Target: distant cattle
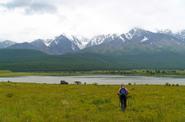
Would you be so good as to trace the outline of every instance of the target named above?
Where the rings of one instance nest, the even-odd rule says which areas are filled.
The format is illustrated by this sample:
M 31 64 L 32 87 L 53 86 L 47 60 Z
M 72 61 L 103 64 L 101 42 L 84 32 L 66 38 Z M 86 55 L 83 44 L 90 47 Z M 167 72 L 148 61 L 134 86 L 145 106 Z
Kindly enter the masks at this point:
M 60 84 L 65 85 L 69 84 L 69 83 L 63 80 L 62 81 L 61 79 Z

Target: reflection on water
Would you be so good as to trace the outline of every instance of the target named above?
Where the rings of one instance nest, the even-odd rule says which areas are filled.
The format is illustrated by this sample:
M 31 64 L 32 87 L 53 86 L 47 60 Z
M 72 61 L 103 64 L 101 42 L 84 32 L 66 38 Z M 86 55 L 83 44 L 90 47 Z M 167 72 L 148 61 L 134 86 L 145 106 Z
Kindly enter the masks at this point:
M 20 82 L 25 82 L 42 83 L 57 84 L 61 81 L 59 80 L 64 80 L 70 83 L 74 83 L 72 82 L 77 81 L 85 82 L 89 84 L 95 83 L 102 84 L 119 84 L 123 83 L 127 84 L 128 83 L 145 84 L 165 84 L 166 82 L 176 84 L 181 84 L 185 85 L 185 78 L 181 78 L 165 77 L 157 77 L 139 76 L 129 76 L 111 75 L 95 75 L 91 76 L 35 76 L 17 77 L 10 77 L 0 78 L 0 81 L 7 82 L 5 81 Z

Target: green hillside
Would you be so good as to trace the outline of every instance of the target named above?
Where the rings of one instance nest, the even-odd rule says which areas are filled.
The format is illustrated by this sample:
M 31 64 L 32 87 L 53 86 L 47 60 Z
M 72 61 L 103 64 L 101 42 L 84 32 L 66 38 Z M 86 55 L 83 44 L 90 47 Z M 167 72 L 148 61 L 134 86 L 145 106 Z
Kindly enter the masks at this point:
M 173 53 L 166 52 L 154 53 L 123 54 L 117 55 L 104 55 L 88 53 L 66 54 L 67 55 L 58 56 L 48 55 L 44 53 L 38 51 L 32 50 L 28 50 L 8 49 L 2 49 L 4 50 L 0 50 L 0 68 L 1 70 L 22 71 L 66 71 L 77 70 L 75 71 L 82 70 L 113 70 L 118 69 L 122 70 L 127 69 L 184 69 L 185 67 L 185 54 Z
M 3 70 L 22 71 L 55 71 L 74 70 L 88 70 L 101 69 L 105 68 L 108 63 L 106 61 L 99 57 L 96 57 L 96 55 L 73 55 L 71 54 L 62 56 L 58 56 L 48 55 L 38 51 L 32 50 L 23 50 L 13 49 L 10 49 L 6 50 L 0 50 L 0 69 Z

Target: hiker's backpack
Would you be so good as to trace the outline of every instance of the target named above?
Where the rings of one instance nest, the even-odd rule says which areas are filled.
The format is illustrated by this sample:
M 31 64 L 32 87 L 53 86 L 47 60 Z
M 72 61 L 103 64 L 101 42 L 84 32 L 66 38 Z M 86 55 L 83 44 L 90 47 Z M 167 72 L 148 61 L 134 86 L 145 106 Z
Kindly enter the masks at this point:
M 126 89 L 125 88 L 121 88 L 119 92 L 120 92 L 120 95 L 127 95 L 128 93 Z

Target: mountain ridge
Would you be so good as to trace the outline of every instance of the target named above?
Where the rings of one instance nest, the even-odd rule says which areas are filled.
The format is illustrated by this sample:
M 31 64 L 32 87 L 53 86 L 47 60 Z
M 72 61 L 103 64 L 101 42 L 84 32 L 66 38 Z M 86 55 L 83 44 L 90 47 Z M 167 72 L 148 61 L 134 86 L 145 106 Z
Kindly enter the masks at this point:
M 55 55 L 62 55 L 70 53 L 86 52 L 99 53 L 105 53 L 106 51 L 114 53 L 115 50 L 119 52 L 120 53 L 132 51 L 137 50 L 135 51 L 142 50 L 150 50 L 157 51 L 161 50 L 162 51 L 167 49 L 175 51 L 180 52 L 185 50 L 185 31 L 174 33 L 172 31 L 168 30 L 153 32 L 139 28 L 134 28 L 129 31 L 129 32 L 121 34 L 116 34 L 98 35 L 90 39 L 69 35 L 63 34 L 59 36 L 54 39 L 46 39 L 48 40 L 38 39 L 33 41 L 29 43 L 28 42 L 18 43 L 13 42 L 9 45 L 3 45 L 3 42 L 0 43 L 0 48 L 22 49 L 32 49 L 41 51 L 48 54 Z

